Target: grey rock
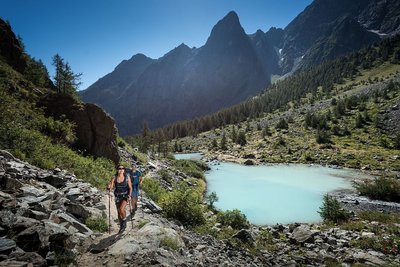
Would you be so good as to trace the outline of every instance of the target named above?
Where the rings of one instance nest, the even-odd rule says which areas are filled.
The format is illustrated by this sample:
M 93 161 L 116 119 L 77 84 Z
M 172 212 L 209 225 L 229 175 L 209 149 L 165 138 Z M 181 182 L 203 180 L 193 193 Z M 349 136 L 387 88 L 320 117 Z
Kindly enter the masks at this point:
M 43 267 L 47 266 L 47 263 L 45 259 L 37 253 L 35 252 L 29 252 L 19 251 L 21 252 L 14 253 L 10 255 L 11 258 L 19 261 L 23 261 L 32 264 L 31 266 Z
M 236 238 L 246 243 L 254 243 L 255 239 L 253 234 L 248 230 L 246 229 L 242 229 L 235 234 L 232 237 Z
M 50 176 L 45 176 L 42 180 L 47 183 L 55 187 L 56 188 L 60 188 L 65 186 L 66 180 L 59 176 L 55 175 L 48 175 Z
M 66 205 L 66 211 L 70 213 L 76 217 L 76 218 L 81 219 L 84 221 L 86 219 L 90 216 L 90 212 L 87 209 L 87 208 L 82 205 L 73 203 L 69 203 L 67 204 Z
M 12 250 L 16 248 L 16 242 L 13 240 L 4 238 L 0 238 L 0 254 L 6 254 Z
M 143 204 L 149 209 L 153 212 L 156 213 L 158 213 L 162 212 L 162 208 L 158 206 L 155 202 L 149 199 L 142 199 Z
M 6 159 L 10 160 L 15 161 L 16 159 L 11 153 L 5 150 L 0 150 L 0 155 L 4 157 Z
M 4 261 L 1 261 L 0 263 L 0 267 L 31 267 L 32 265 L 27 262 L 15 260 L 8 259 Z
M 38 229 L 35 227 L 31 227 L 27 229 L 26 229 L 18 234 L 16 235 L 15 239 L 18 246 L 25 251 L 30 252 L 32 252 L 39 251 L 42 247 L 41 241 L 39 237 Z
M 15 192 L 19 189 L 24 186 L 22 182 L 21 182 L 16 179 L 5 176 L 0 176 L 0 188 L 5 191 L 8 192 Z
M 377 257 L 372 255 L 369 253 L 359 251 L 361 252 L 355 252 L 353 256 L 355 260 L 360 262 L 363 263 L 371 263 L 376 266 L 381 266 L 386 264 L 385 261 L 382 260 Z
M 31 227 L 33 227 L 40 224 L 40 221 L 37 220 L 32 218 L 28 218 L 23 216 L 15 216 L 13 221 L 11 227 L 15 232 L 19 232 Z
M 25 196 L 32 196 L 36 197 L 43 196 L 45 194 L 45 190 L 36 188 L 32 186 L 24 186 L 20 188 Z
M 50 219 L 58 223 L 63 222 L 67 222 L 68 224 L 66 227 L 66 228 L 73 227 L 79 231 L 81 233 L 87 236 L 89 236 L 93 234 L 93 232 L 85 225 L 81 223 L 74 218 L 64 212 L 60 211 L 55 211 L 50 215 Z
M 305 225 L 300 225 L 293 230 L 292 234 L 291 241 L 297 243 L 303 243 L 307 242 L 312 243 L 314 240 L 313 236 L 316 235 L 310 230 L 309 226 Z

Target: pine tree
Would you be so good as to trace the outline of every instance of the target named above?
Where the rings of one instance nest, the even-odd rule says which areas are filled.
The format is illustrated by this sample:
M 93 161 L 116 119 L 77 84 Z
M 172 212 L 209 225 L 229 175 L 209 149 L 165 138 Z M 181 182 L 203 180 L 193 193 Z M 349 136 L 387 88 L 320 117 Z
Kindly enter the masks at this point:
M 236 143 L 237 141 L 237 136 L 236 129 L 235 125 L 232 125 L 231 137 L 232 141 L 232 142 Z
M 54 81 L 57 92 L 61 94 L 65 94 L 73 96 L 79 98 L 79 97 L 76 91 L 81 83 L 80 81 L 81 73 L 75 74 L 72 70 L 68 62 L 65 62 L 63 58 L 57 53 L 53 58 L 53 63 L 52 63 L 55 68 L 55 72 Z
M 265 138 L 267 136 L 271 136 L 271 132 L 268 126 L 269 125 L 266 125 L 262 132 L 262 137 Z
M 222 136 L 220 144 L 220 148 L 223 150 L 227 150 L 228 149 L 227 146 L 227 142 L 225 134 L 225 131 Z
M 355 125 L 356 128 L 362 128 L 364 124 L 364 120 L 361 114 L 359 113 L 358 113 L 356 118 Z
M 147 153 L 148 150 L 151 142 L 150 131 L 149 127 L 148 126 L 147 121 L 144 121 L 143 125 L 142 136 L 141 135 L 142 139 L 141 146 L 140 148 L 141 152 L 146 153 Z M 159 139 L 159 153 L 161 149 L 161 141 L 162 143 L 160 136 Z
M 237 142 L 239 145 L 243 146 L 247 144 L 245 132 L 244 131 L 240 131 L 238 135 Z
M 216 139 L 215 138 L 212 140 L 211 147 L 213 149 L 214 149 L 218 148 L 218 144 Z

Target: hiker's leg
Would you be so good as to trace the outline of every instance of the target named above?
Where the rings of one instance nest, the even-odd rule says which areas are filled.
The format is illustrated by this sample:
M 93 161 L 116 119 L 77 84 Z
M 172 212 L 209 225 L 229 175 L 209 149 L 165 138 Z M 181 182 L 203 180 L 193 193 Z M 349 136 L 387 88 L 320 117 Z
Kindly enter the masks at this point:
M 119 222 L 121 222 L 121 218 L 120 207 L 122 202 L 120 200 L 116 199 L 116 205 L 118 217 Z
M 126 210 L 127 200 L 123 199 L 121 202 L 119 209 L 120 217 L 121 215 L 121 220 L 124 220 L 126 216 Z
M 131 200 L 132 207 L 133 211 L 136 211 L 137 207 L 137 203 L 138 199 L 137 197 L 132 197 Z
M 131 196 L 131 202 L 133 211 L 136 211 L 137 207 L 138 195 L 139 191 L 138 187 L 134 186 Z

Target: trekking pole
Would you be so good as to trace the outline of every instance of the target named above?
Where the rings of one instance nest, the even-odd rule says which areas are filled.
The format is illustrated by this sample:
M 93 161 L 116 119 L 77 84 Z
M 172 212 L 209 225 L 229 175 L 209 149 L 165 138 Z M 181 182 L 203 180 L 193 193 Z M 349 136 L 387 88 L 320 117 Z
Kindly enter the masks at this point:
M 128 202 L 130 209 L 131 218 L 131 222 L 132 230 L 134 226 L 133 225 L 133 216 L 132 209 L 131 200 L 130 199 L 128 200 L 129 204 Z
M 142 196 L 142 192 L 140 189 L 140 197 L 142 205 L 141 204 L 142 217 L 141 217 L 143 220 L 144 216 L 144 207 L 143 206 L 144 202 Z
M 109 224 L 108 231 L 110 235 L 111 231 L 111 213 L 110 209 L 111 205 L 111 195 L 110 191 L 108 191 L 108 195 L 109 201 L 108 200 L 109 204 L 109 213 L 108 211 L 109 215 Z

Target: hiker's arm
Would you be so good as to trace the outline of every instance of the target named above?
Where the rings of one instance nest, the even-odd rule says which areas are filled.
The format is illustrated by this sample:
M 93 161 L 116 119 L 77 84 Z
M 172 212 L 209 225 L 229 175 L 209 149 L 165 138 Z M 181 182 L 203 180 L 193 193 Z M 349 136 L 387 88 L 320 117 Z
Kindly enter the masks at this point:
M 139 186 L 142 187 L 143 181 L 143 176 L 141 176 L 143 175 L 139 176 Z

